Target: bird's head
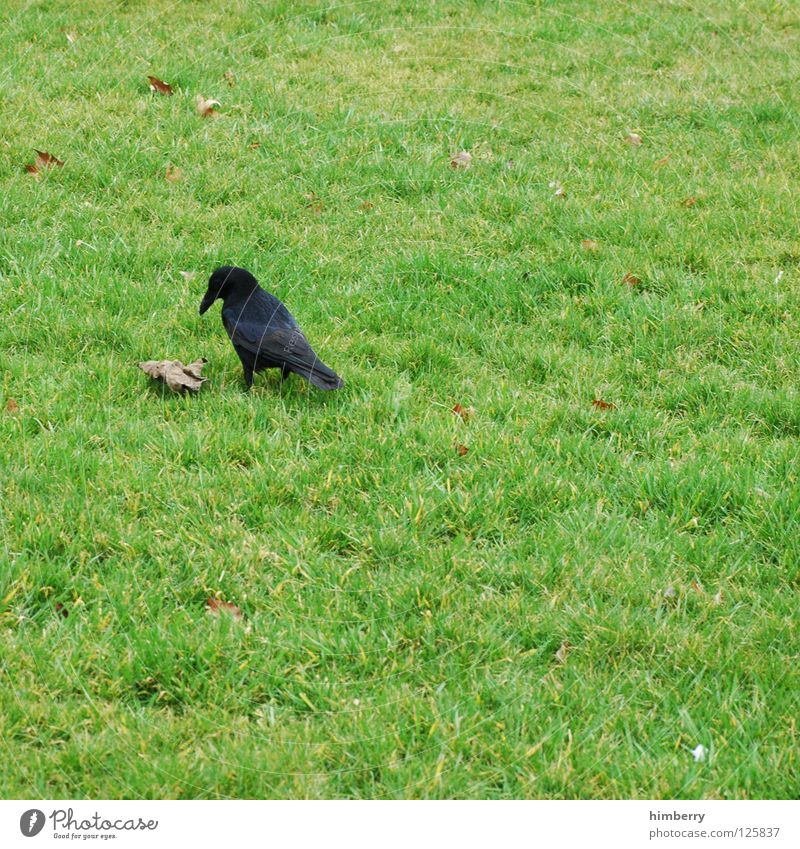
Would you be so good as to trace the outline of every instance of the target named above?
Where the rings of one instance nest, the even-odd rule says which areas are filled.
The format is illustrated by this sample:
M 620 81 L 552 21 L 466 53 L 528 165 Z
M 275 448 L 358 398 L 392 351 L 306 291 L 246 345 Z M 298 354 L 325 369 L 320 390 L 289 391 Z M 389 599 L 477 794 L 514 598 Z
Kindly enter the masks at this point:
M 199 310 L 200 315 L 204 314 L 215 301 L 219 298 L 225 299 L 229 294 L 241 292 L 248 293 L 258 286 L 257 280 L 251 273 L 242 268 L 230 266 L 223 266 L 216 269 L 210 276 L 207 291 L 203 298 Z

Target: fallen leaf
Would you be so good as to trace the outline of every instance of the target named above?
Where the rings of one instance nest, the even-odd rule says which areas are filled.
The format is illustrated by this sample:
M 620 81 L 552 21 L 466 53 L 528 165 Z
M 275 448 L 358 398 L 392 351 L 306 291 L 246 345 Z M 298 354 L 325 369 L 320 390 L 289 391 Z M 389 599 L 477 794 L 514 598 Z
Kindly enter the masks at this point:
M 242 618 L 242 613 L 239 607 L 232 603 L 219 599 L 209 597 L 206 602 L 206 608 L 210 614 L 218 616 L 223 612 L 230 615 L 237 620 Z
M 675 598 L 677 595 L 675 588 L 669 585 L 663 592 L 663 598 L 668 599 Z
M 151 91 L 159 93 L 163 95 L 173 95 L 173 90 L 171 85 L 153 76 L 148 75 L 149 86 Z
M 181 169 L 169 163 L 166 168 L 165 179 L 170 182 L 177 182 L 183 178 L 183 173 Z
M 179 273 L 184 279 L 188 283 L 195 279 L 197 272 L 195 271 L 179 271 Z
M 721 604 L 723 599 L 723 595 L 721 590 L 720 590 L 714 595 L 713 600 L 714 605 L 718 605 L 717 606 Z
M 27 164 L 25 167 L 27 172 L 36 175 L 45 169 L 55 166 L 60 167 L 64 167 L 64 162 L 47 152 L 34 149 L 37 154 L 37 156 L 33 164 Z
M 605 401 L 601 399 L 594 399 L 592 402 L 593 406 L 598 409 L 603 410 L 615 409 L 615 403 Z
M 598 250 L 600 246 L 598 242 L 592 239 L 583 239 L 581 242 L 581 247 L 585 250 L 590 251 L 594 251 Z
M 642 137 L 638 134 L 634 132 L 630 132 L 625 136 L 624 142 L 633 146 L 638 146 L 642 144 Z
M 363 211 L 369 211 L 374 208 L 374 204 L 369 201 L 364 201 L 359 205 L 359 209 Z
M 55 605 L 55 609 L 56 613 L 60 614 L 63 618 L 67 618 L 69 614 L 65 606 L 62 603 L 58 602 Z
M 304 198 L 309 202 L 305 205 L 316 214 L 320 214 L 324 208 L 322 201 L 318 200 L 318 199 L 314 192 L 304 194 Z
M 204 117 L 214 117 L 218 114 L 213 107 L 222 105 L 218 100 L 206 98 L 199 94 L 195 98 L 196 109 L 199 114 Z
M 623 278 L 622 282 L 632 287 L 635 287 L 641 285 L 641 279 L 637 276 L 631 273 L 632 272 L 627 272 Z
M 469 449 L 463 444 L 459 444 L 456 446 L 456 450 L 459 456 L 465 456 L 468 452 Z
M 671 154 L 668 154 L 657 160 L 656 159 L 655 165 L 658 167 L 663 167 L 667 165 L 671 157 Z
M 6 410 L 9 414 L 13 415 L 17 414 L 19 410 L 19 406 L 15 399 L 9 398 L 6 403 Z
M 565 665 L 569 651 L 571 649 L 571 645 L 568 641 L 564 641 L 561 645 L 559 649 L 555 653 L 555 657 L 558 663 Z
M 251 143 L 249 146 L 252 149 L 256 149 L 260 148 L 261 144 L 260 142 L 256 141 Z
M 470 407 L 465 409 L 460 403 L 456 403 L 452 409 L 452 412 L 461 417 L 465 422 L 469 420 L 474 413 L 474 408 Z
M 162 381 L 173 391 L 183 394 L 187 390 L 198 391 L 207 378 L 201 376 L 201 370 L 207 361 L 204 357 L 185 366 L 179 360 L 148 361 L 140 362 L 139 367 L 152 378 Z
M 231 70 L 227 70 L 223 76 L 226 81 L 231 88 L 235 85 L 235 75 Z
M 702 595 L 704 592 L 702 588 L 697 581 L 693 579 L 690 584 L 691 589 L 698 593 Z
M 696 205 L 698 201 L 698 197 L 692 196 L 681 201 L 682 205 L 687 208 L 690 208 Z
M 472 155 L 467 151 L 463 150 L 451 157 L 450 163 L 452 168 L 457 169 L 466 169 L 470 167 L 472 159 Z
M 702 744 L 698 744 L 692 752 L 695 762 L 703 762 L 705 759 L 707 750 L 705 748 Z

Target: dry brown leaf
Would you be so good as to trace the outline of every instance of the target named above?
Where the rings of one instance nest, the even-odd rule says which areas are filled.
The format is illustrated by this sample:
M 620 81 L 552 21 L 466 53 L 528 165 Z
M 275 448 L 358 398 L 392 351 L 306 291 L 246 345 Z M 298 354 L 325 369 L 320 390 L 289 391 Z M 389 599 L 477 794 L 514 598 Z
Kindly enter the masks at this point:
M 460 403 L 456 403 L 452 409 L 453 413 L 461 417 L 463 421 L 467 422 L 474 414 L 475 410 L 471 407 L 465 408 Z
M 183 173 L 181 169 L 169 163 L 166 168 L 165 179 L 170 182 L 177 182 L 183 178 Z
M 6 410 L 9 414 L 13 415 L 17 414 L 19 410 L 19 406 L 16 400 L 12 398 L 9 398 L 6 403 Z
M 697 581 L 693 579 L 690 584 L 691 589 L 698 593 L 702 595 L 704 592 L 700 585 Z
M 261 144 L 260 142 L 256 141 L 251 143 L 249 146 L 252 149 L 256 149 L 260 148 Z
M 215 99 L 210 99 L 198 94 L 195 99 L 196 109 L 199 114 L 204 117 L 216 117 L 217 114 L 214 107 L 221 105 L 219 101 Z
M 562 664 L 566 663 L 568 654 L 571 648 L 569 641 L 564 641 L 556 652 L 555 657 L 558 663 Z
M 472 159 L 472 155 L 468 151 L 462 150 L 451 158 L 450 163 L 452 168 L 457 169 L 466 169 L 470 167 Z
M 655 165 L 658 167 L 663 167 L 667 165 L 671 157 L 671 154 L 668 154 L 657 160 L 656 159 Z
M 629 132 L 624 139 L 625 143 L 629 144 L 632 146 L 638 146 L 642 144 L 642 137 L 638 134 L 634 132 Z
M 148 75 L 147 79 L 148 79 L 151 92 L 156 92 L 163 95 L 173 95 L 173 90 L 171 85 L 153 76 Z
M 615 409 L 615 404 L 606 401 L 601 399 L 594 399 L 592 402 L 593 406 L 598 409 L 603 410 Z
M 37 155 L 33 164 L 27 164 L 25 167 L 27 172 L 32 174 L 37 175 L 47 168 L 55 166 L 60 167 L 64 167 L 64 162 L 47 152 L 34 149 Z
M 316 214 L 320 214 L 323 209 L 323 203 L 317 197 L 314 192 L 304 194 L 304 196 L 307 201 L 306 207 L 312 210 Z
M 223 76 L 226 81 L 231 88 L 235 85 L 235 75 L 231 70 L 227 70 Z
M 363 201 L 359 206 L 360 211 L 369 211 L 374 208 L 374 204 L 369 201 Z
M 598 242 L 592 239 L 583 239 L 581 242 L 581 246 L 584 250 L 589 251 L 594 251 L 598 250 L 600 246 Z
M 209 597 L 206 602 L 206 606 L 207 610 L 210 614 L 218 616 L 222 613 L 228 614 L 237 620 L 242 618 L 242 613 L 239 607 L 232 603 L 219 599 Z
M 622 282 L 627 285 L 632 287 L 636 287 L 640 285 L 642 281 L 639 277 L 635 275 L 628 271 L 623 278 Z
M 682 205 L 687 208 L 690 208 L 696 205 L 698 201 L 698 197 L 692 196 L 681 201 Z
M 208 362 L 204 357 L 185 366 L 179 360 L 145 361 L 139 363 L 139 367 L 152 378 L 162 381 L 173 391 L 183 394 L 188 390 L 197 392 L 207 379 L 200 374 L 202 367 Z
M 465 456 L 469 451 L 468 447 L 462 444 L 458 444 L 456 447 L 456 450 L 459 456 Z
M 58 602 L 55 605 L 55 611 L 63 617 L 61 618 L 66 618 L 70 615 L 67 609 L 62 603 Z

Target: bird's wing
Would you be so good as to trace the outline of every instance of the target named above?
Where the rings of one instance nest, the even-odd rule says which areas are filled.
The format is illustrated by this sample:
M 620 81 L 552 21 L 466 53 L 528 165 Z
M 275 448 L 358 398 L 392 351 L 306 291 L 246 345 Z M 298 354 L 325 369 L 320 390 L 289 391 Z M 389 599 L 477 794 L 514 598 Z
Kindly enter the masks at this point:
M 313 368 L 319 361 L 303 333 L 298 329 L 271 328 L 243 320 L 234 321 L 231 317 L 223 314 L 223 324 L 233 344 L 240 347 L 265 360 L 285 363 L 302 368 Z

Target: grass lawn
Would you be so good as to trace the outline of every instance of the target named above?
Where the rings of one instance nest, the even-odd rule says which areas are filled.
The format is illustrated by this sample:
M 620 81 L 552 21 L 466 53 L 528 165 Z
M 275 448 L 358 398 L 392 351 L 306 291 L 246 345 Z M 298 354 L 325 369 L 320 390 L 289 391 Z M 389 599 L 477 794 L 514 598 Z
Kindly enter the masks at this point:
M 13 797 L 794 797 L 800 785 L 799 706 L 800 464 L 799 7 L 780 0 L 678 2 L 351 2 L 9 0 L 1 9 L 0 274 L 0 794 Z M 249 395 L 215 305 L 202 319 L 197 312 L 210 270 L 223 262 L 246 266 L 294 312 L 318 352 L 347 382 L 337 394 L 267 372 Z M 136 368 L 138 360 L 202 357 L 209 380 L 197 397 L 172 396 Z M 38 147 L 66 163 L 26 174 Z M 207 612 L 209 597 L 238 605 L 242 619 Z M 220 100 L 217 118 L 197 114 L 196 95 Z M 149 92 L 149 73 L 174 86 L 172 97 Z M 469 167 L 450 167 L 461 150 L 471 154 Z

